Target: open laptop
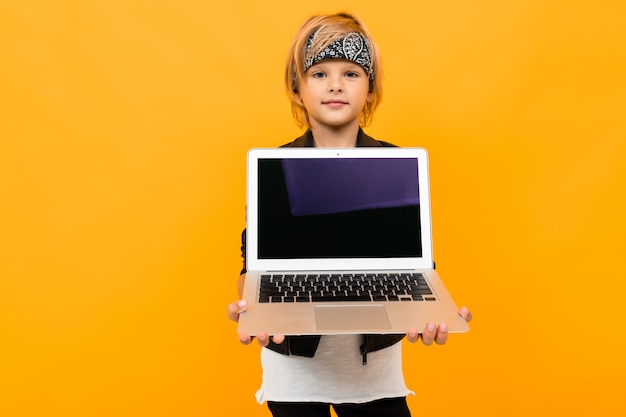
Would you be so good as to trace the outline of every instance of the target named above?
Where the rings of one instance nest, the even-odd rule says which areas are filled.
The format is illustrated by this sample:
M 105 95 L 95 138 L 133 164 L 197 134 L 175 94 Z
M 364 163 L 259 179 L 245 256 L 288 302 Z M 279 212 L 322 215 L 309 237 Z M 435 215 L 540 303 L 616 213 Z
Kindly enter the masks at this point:
M 349 333 L 362 334 L 404 334 L 412 327 L 421 332 L 430 321 L 447 323 L 450 332 L 465 332 L 470 328 L 458 314 L 458 308 L 435 270 L 433 258 L 427 151 L 421 148 L 326 148 L 254 148 L 247 153 L 247 215 L 246 246 L 247 268 L 243 296 L 248 303 L 247 311 L 240 315 L 238 332 L 253 335 L 262 330 L 270 334 L 313 335 Z

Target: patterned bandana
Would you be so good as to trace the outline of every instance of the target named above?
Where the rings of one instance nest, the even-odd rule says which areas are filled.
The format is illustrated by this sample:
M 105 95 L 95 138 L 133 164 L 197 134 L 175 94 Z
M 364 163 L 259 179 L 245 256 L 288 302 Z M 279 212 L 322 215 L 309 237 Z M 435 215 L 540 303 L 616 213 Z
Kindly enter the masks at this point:
M 317 54 L 313 56 L 310 50 L 317 35 L 317 30 L 308 38 L 306 59 L 304 65 L 304 72 L 312 66 L 325 59 L 333 59 L 340 58 L 352 61 L 361 66 L 368 75 L 370 81 L 374 81 L 374 69 L 372 63 L 369 41 L 360 33 L 356 32 L 347 33 L 345 37 L 337 39 Z

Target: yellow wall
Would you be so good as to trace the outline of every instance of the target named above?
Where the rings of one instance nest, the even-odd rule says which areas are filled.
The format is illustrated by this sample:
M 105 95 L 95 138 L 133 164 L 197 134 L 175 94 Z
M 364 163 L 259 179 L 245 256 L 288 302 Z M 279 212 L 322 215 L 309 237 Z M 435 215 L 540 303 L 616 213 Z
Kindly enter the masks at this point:
M 623 1 L 544 0 L 422 1 L 213 2 L 194 0 L 166 1 L 41 1 L 3 0 L 0 9 L 0 416 L 210 416 L 221 403 L 234 415 L 270 415 L 253 400 L 261 378 L 257 346 L 241 346 L 225 313 L 227 303 L 236 298 L 235 284 L 240 266 L 239 236 L 244 224 L 244 157 L 249 146 L 278 146 L 298 135 L 281 84 L 284 57 L 295 28 L 312 13 L 350 10 L 363 17 L 382 50 L 386 74 L 384 100 L 368 133 L 403 146 L 424 146 L 431 154 L 435 254 L 439 269 L 460 304 L 468 304 L 476 316 L 469 334 L 452 336 L 444 348 L 405 344 L 406 380 L 418 395 L 409 399 L 414 414 L 489 416 L 590 414 L 610 416 L 624 414 L 623 390 L 626 383 L 624 304 L 626 270 L 624 266 L 626 153 L 626 56 L 625 7 Z

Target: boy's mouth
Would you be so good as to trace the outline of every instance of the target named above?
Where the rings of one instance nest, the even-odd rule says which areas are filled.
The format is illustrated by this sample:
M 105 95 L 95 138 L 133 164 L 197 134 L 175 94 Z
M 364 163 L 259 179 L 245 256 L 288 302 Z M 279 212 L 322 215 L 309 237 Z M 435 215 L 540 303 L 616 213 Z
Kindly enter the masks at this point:
M 341 107 L 349 103 L 346 102 L 341 100 L 330 100 L 328 101 L 324 101 L 323 104 L 333 108 L 336 108 Z

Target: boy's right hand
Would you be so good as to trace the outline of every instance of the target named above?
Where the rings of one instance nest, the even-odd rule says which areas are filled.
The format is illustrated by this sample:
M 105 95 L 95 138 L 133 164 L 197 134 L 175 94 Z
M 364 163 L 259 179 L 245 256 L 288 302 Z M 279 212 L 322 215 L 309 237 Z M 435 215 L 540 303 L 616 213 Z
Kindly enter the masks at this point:
M 239 300 L 228 305 L 228 309 L 227 312 L 229 319 L 238 322 L 240 313 L 246 310 L 247 306 L 247 302 L 244 300 Z M 258 344 L 264 347 L 270 343 L 270 340 L 277 344 L 282 343 L 285 339 L 284 335 L 279 335 L 269 336 L 266 332 L 258 331 L 256 337 Z M 253 341 L 254 337 L 244 333 L 239 333 L 239 339 L 242 344 L 247 345 Z

